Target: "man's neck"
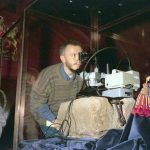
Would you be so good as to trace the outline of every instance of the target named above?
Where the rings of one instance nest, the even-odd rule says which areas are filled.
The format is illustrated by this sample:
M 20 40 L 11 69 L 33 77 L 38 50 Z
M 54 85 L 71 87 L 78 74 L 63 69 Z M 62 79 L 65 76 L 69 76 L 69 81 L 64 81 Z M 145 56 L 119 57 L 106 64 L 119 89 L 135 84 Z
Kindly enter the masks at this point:
M 64 70 L 68 76 L 74 76 L 72 75 L 76 72 L 70 69 L 64 65 Z

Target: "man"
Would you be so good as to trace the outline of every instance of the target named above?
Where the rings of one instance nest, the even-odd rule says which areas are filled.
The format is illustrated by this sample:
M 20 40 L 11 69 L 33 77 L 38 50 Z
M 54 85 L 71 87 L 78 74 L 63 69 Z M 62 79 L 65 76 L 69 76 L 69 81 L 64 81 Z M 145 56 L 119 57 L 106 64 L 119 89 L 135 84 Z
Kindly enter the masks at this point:
M 71 101 L 75 99 L 77 94 L 80 90 L 82 85 L 82 79 L 76 74 L 76 70 L 80 67 L 81 63 L 79 59 L 79 55 L 82 51 L 82 49 L 81 44 L 77 41 L 73 40 L 69 40 L 61 46 L 59 51 L 61 63 L 50 66 L 42 70 L 37 80 L 32 89 L 31 96 L 31 101 L 30 105 L 31 109 L 31 112 L 34 116 L 36 120 L 40 125 L 42 130 L 46 137 L 48 137 L 55 133 L 56 129 L 54 128 L 58 129 L 58 125 L 60 125 L 57 121 L 56 117 L 59 109 L 59 107 L 62 102 Z M 51 127 L 46 127 L 46 126 L 47 121 Z

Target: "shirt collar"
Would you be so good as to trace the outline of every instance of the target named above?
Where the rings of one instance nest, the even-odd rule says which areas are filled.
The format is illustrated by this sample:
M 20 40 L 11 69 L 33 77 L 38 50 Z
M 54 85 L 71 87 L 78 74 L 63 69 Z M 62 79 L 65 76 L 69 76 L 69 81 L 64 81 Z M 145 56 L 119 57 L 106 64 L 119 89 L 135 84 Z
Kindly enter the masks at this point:
M 75 72 L 72 77 L 69 77 L 66 73 L 64 69 L 63 63 L 60 68 L 60 73 L 63 77 L 65 80 L 74 80 L 75 76 Z

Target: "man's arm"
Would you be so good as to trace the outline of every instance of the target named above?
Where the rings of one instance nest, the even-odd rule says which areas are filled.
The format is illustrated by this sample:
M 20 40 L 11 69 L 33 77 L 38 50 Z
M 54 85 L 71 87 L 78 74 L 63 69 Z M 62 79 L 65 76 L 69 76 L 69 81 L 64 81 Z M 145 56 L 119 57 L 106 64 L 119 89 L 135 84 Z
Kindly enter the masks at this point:
M 37 80 L 33 86 L 32 89 L 30 97 L 30 108 L 31 112 L 35 118 L 37 122 L 41 125 L 45 125 L 47 120 L 49 120 L 51 122 L 55 120 L 55 116 L 49 108 L 49 107 L 47 102 L 51 91 L 50 86 L 50 80 L 48 74 L 49 74 L 48 70 L 44 69 L 39 75 Z
M 55 116 L 51 111 L 49 108 L 48 104 L 46 103 L 38 103 L 38 106 L 34 104 L 34 100 L 37 102 L 37 101 L 40 102 L 36 99 L 37 100 L 33 99 L 36 97 L 35 93 L 33 90 L 31 93 L 31 112 L 34 116 L 35 118 L 39 123 L 40 124 L 46 123 L 46 120 L 49 120 L 51 122 L 55 120 Z M 42 99 L 41 97 L 40 101 Z

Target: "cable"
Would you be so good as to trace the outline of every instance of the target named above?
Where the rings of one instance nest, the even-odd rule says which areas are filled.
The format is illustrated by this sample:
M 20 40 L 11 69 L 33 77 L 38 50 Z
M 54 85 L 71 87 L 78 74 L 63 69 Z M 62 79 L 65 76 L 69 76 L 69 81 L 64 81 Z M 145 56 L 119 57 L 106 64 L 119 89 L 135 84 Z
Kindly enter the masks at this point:
M 128 58 L 123 58 L 125 59 L 122 59 L 119 61 L 117 66 L 116 69 L 120 69 L 119 68 L 122 62 L 126 59 Z M 128 68 L 131 70 L 131 67 Z
M 70 117 L 71 107 L 72 105 L 74 100 L 71 100 L 68 106 L 66 113 L 65 118 L 62 122 L 61 124 L 58 123 L 53 123 L 49 126 L 47 128 L 44 134 L 44 138 L 46 134 L 48 134 L 48 130 L 51 128 L 51 130 L 54 130 L 50 132 L 55 132 L 52 134 L 50 134 L 47 136 L 46 137 L 50 138 L 55 137 L 56 137 L 56 136 L 64 139 L 65 138 L 69 135 L 69 133 L 71 125 L 71 115 Z M 56 124 L 60 125 L 60 127 L 58 130 L 54 127 L 52 127 L 54 124 Z M 66 129 L 68 125 L 68 130 L 66 135 L 64 135 L 65 129 L 66 131 Z M 66 126 L 64 128 L 64 126 L 66 122 Z
M 67 127 L 68 124 L 68 130 L 66 136 L 65 134 L 66 138 L 69 134 L 70 129 L 71 125 L 71 108 L 73 103 L 75 99 L 71 100 L 68 106 L 65 118 L 63 121 L 59 130 L 61 130 L 59 131 L 64 133 Z M 65 128 L 64 127 L 66 121 L 67 123 L 67 124 Z
M 69 134 L 69 133 L 71 126 L 71 108 L 75 99 L 73 99 L 69 98 L 70 102 L 67 108 L 65 117 L 62 122 L 60 125 L 59 123 L 60 127 L 57 133 L 56 133 L 58 136 L 63 138 L 68 136 Z M 77 77 L 76 85 L 77 89 L 76 88 L 77 92 L 75 93 L 78 93 L 79 89 L 79 82 L 78 84 L 79 81 L 78 80 L 79 76 L 75 76 Z M 63 134 L 65 131 L 67 127 L 68 125 L 68 130 L 66 135 L 63 135 Z M 54 123 L 50 125 L 47 129 L 47 133 L 48 131 L 48 129 L 53 125 L 56 123 Z M 54 134 L 49 137 L 51 137 L 55 136 L 55 134 Z M 71 91 L 70 92 L 71 94 Z M 77 95 L 76 96 L 77 98 Z
M 61 135 L 62 138 L 63 136 L 63 138 L 68 136 L 70 131 L 71 125 L 71 108 L 75 99 L 69 98 L 70 102 L 67 108 L 66 114 L 64 120 L 63 120 L 59 129 L 60 134 L 61 133 L 64 133 L 68 125 L 68 130 L 66 135 Z M 78 78 L 80 78 L 77 74 L 76 77 L 77 78 L 76 81 L 76 87 L 77 87 L 76 91 L 77 89 L 76 93 L 76 97 L 77 99 L 77 95 L 79 91 L 79 82 L 78 84 L 79 80 Z M 66 127 L 65 125 L 66 122 Z M 70 97 L 69 95 L 68 97 Z M 70 92 L 71 94 L 71 91 Z
M 75 99 L 71 100 L 68 106 L 65 117 L 61 124 L 59 123 L 53 123 L 47 127 L 46 131 L 45 132 L 45 136 L 47 134 L 49 129 L 52 128 L 54 130 L 54 134 L 52 134 L 48 135 L 48 138 L 56 137 L 57 136 L 63 138 L 68 136 L 69 134 L 70 129 L 71 125 L 71 114 L 70 116 L 71 112 L 71 107 L 74 101 L 74 100 Z M 55 127 L 51 127 L 55 124 L 61 125 L 59 126 L 61 127 L 57 130 Z M 63 135 L 67 127 L 68 125 L 68 130 L 66 135 Z M 64 126 L 66 122 L 66 127 L 64 127 Z

